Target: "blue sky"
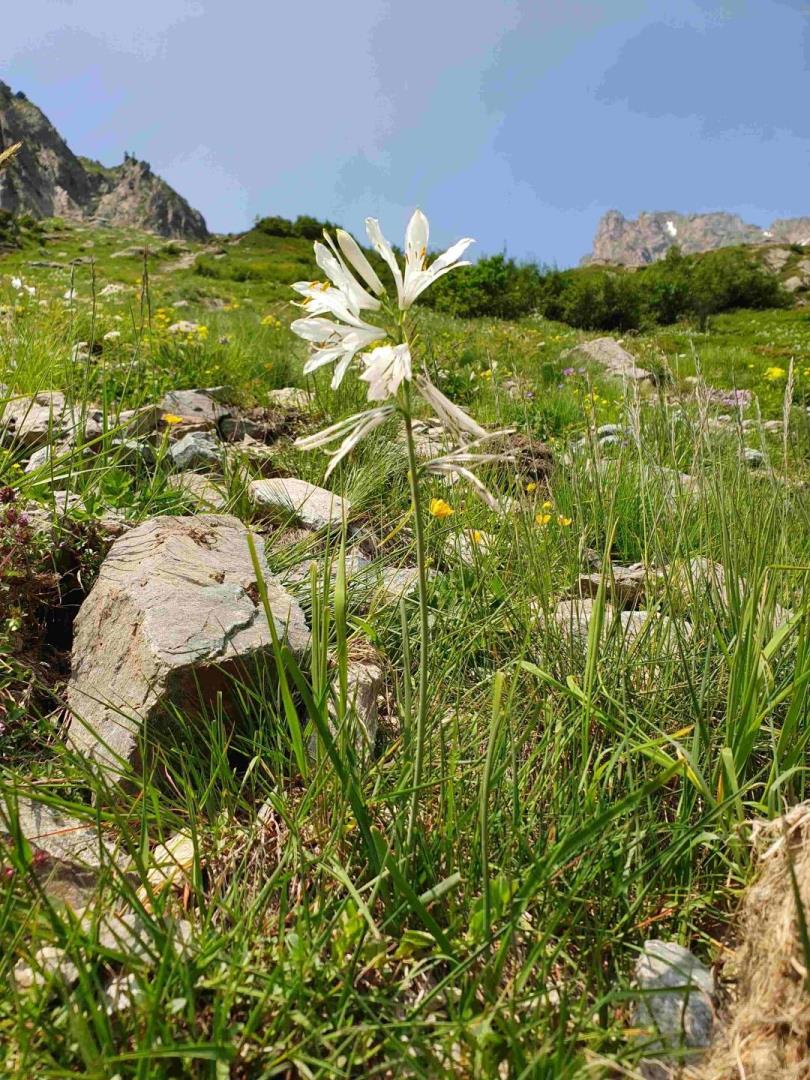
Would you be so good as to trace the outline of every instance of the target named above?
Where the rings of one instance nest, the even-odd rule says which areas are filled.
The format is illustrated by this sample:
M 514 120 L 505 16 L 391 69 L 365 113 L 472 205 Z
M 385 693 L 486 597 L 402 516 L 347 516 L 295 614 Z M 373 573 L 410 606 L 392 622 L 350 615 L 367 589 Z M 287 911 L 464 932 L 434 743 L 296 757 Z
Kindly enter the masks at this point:
M 805 0 L 356 0 L 292 4 L 287 0 L 29 0 L 4 12 L 0 46 L 0 77 L 41 106 L 76 151 L 115 164 L 126 149 L 147 160 L 203 212 L 214 231 L 241 231 L 256 215 L 314 213 L 360 231 L 365 215 L 376 215 L 394 238 L 415 204 L 428 213 L 437 245 L 467 234 L 477 237 L 479 249 L 570 266 L 589 250 L 597 220 L 605 210 L 734 210 L 756 224 L 810 213 L 810 3 Z

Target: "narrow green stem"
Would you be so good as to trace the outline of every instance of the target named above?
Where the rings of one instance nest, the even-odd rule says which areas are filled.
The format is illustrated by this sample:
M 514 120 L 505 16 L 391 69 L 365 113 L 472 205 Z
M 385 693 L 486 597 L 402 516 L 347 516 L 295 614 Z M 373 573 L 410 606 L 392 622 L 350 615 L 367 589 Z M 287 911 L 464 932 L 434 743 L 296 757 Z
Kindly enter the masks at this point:
M 407 833 L 407 847 L 411 850 L 418 816 L 418 807 L 424 760 L 428 698 L 429 624 L 427 572 L 424 539 L 424 527 L 419 495 L 418 469 L 410 406 L 410 393 L 408 387 L 404 412 L 409 480 L 413 508 L 418 576 L 418 592 L 420 615 L 420 637 L 418 694 L 416 724 L 415 755 L 410 806 Z

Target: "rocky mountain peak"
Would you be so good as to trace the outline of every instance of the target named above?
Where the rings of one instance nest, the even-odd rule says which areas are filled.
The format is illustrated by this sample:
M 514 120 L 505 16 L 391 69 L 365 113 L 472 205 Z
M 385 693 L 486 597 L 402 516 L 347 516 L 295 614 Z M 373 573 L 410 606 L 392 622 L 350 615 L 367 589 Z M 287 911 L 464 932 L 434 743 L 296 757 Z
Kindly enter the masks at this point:
M 149 164 L 126 154 L 123 163 L 112 168 L 75 155 L 45 114 L 21 92 L 14 93 L 6 83 L 0 81 L 0 150 L 18 141 L 24 143 L 13 166 L 0 176 L 0 209 L 40 217 L 55 216 L 150 231 L 162 236 L 204 239 L 208 234 L 204 218 L 161 178 L 153 173 Z
M 671 246 L 678 245 L 685 254 L 699 253 L 735 244 L 810 243 L 810 217 L 777 220 L 767 228 L 746 223 L 739 215 L 723 212 L 683 214 L 673 211 L 641 212 L 636 220 L 626 218 L 619 210 L 610 210 L 602 218 L 597 229 L 592 253 L 583 259 L 582 263 L 605 263 L 632 266 L 646 265 L 663 257 Z

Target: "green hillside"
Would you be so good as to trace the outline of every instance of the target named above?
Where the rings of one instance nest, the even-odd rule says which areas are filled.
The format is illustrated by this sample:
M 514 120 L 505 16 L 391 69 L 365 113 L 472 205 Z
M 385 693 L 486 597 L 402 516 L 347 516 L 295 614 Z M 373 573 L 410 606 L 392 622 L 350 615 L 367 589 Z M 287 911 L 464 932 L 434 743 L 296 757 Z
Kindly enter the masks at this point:
M 582 291 L 603 271 L 585 268 L 560 275 L 491 262 L 456 271 L 415 311 L 419 355 L 441 391 L 483 425 L 506 457 L 482 464 L 479 474 L 501 504 L 496 514 L 462 482 L 422 471 L 427 610 L 420 610 L 413 588 L 419 568 L 406 445 L 391 419 L 368 436 L 325 482 L 326 457 L 293 444 L 367 407 L 367 384 L 352 373 L 330 390 L 331 366 L 304 377 L 291 283 L 321 277 L 311 249 L 319 224 L 268 219 L 244 234 L 201 244 L 69 223 L 0 220 L 0 1076 L 55 1077 L 546 1077 L 549 1080 L 630 1074 L 646 1051 L 631 1003 L 634 965 L 648 937 L 676 939 L 712 965 L 733 938 L 740 893 L 751 879 L 750 822 L 807 798 L 810 567 L 810 308 L 803 287 L 773 307 L 697 311 L 666 325 L 641 318 L 638 330 L 582 329 L 537 313 L 557 287 Z M 76 618 L 113 550 L 147 522 L 199 529 L 199 561 L 166 574 L 166 608 L 151 613 L 151 633 L 188 619 L 182 589 L 208 566 L 208 514 L 228 514 L 253 530 L 258 553 L 306 616 L 310 648 L 295 658 L 276 641 L 260 663 L 213 683 L 212 671 L 251 621 L 221 627 L 212 613 L 204 632 L 223 634 L 222 654 L 174 687 L 120 787 L 66 739 L 68 681 L 77 675 Z M 256 502 L 257 480 L 309 480 L 350 501 L 344 522 L 331 531 Z M 348 700 L 352 665 L 374 658 L 380 673 L 372 694 L 376 733 L 363 743 L 358 702 Z M 569 351 L 604 336 L 619 340 L 648 378 L 613 377 L 597 355 Z M 135 633 L 131 598 L 107 607 L 95 647 L 82 660 Z M 522 309 L 519 318 L 461 317 L 462 305 L 492 304 L 501 286 Z M 33 798 L 58 817 L 38 845 L 17 824 Z M 426 725 L 415 724 L 420 648 L 429 639 Z M 211 415 L 199 423 L 168 393 L 197 388 Z M 105 933 L 110 913 L 134 913 L 142 940 Z M 24 405 L 53 412 L 38 440 L 24 435 Z M 94 871 L 83 876 L 71 864 L 75 836 L 89 837 Z M 795 250 L 777 271 L 782 284 L 795 275 L 807 250 Z M 177 451 L 182 440 L 205 435 L 189 463 Z M 689 260 L 689 297 L 709 256 Z M 224 571 L 209 593 L 218 601 L 234 587 Z M 421 431 L 426 460 L 448 451 Z M 119 573 L 135 572 L 144 552 L 137 547 Z M 238 601 L 264 602 L 253 580 Z M 375 577 L 373 588 L 354 582 L 355 566 Z M 72 854 L 49 855 L 56 836 Z M 621 273 L 644 281 L 662 270 Z

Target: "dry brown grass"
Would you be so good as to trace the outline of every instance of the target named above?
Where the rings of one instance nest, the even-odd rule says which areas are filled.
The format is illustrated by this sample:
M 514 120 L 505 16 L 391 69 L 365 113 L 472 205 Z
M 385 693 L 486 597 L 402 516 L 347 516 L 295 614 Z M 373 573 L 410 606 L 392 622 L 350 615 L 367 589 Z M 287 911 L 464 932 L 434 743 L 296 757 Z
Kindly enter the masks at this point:
M 757 825 L 753 838 L 759 857 L 759 876 L 747 892 L 741 909 L 739 944 L 725 971 L 736 981 L 734 1000 L 720 1037 L 703 1065 L 692 1074 L 698 1080 L 806 1080 L 810 1075 L 810 982 L 802 939 L 802 919 L 810 916 L 810 803 L 801 803 L 778 820 Z M 804 915 L 797 909 L 797 888 Z

